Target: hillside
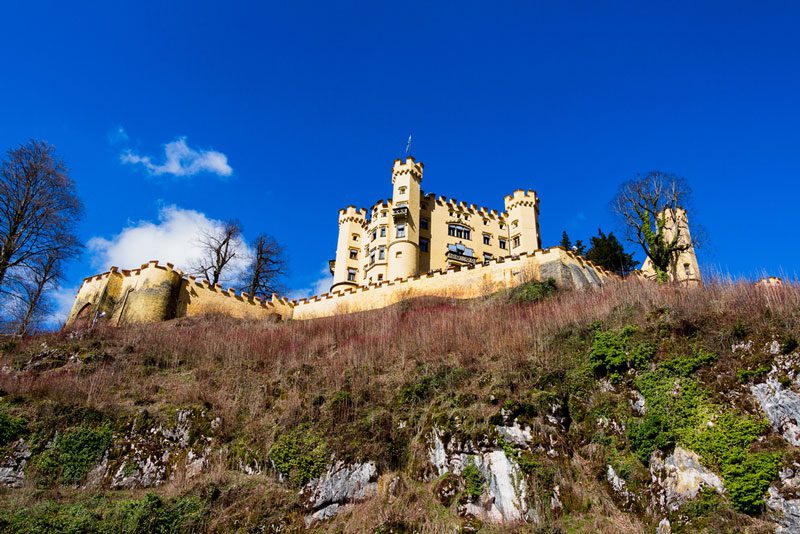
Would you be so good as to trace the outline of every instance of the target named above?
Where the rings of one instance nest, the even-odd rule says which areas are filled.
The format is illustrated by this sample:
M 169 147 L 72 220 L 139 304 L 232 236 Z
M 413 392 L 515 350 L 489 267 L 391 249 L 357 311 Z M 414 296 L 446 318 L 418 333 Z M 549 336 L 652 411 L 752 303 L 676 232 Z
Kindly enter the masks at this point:
M 0 358 L 0 532 L 110 532 L 195 531 L 286 532 L 307 529 L 347 532 L 656 532 L 769 532 L 800 527 L 799 475 L 800 415 L 800 287 L 765 288 L 721 283 L 692 290 L 633 281 L 585 291 L 557 291 L 549 284 L 532 284 L 514 292 L 471 301 L 419 300 L 378 311 L 309 321 L 249 322 L 213 317 L 4 341 Z

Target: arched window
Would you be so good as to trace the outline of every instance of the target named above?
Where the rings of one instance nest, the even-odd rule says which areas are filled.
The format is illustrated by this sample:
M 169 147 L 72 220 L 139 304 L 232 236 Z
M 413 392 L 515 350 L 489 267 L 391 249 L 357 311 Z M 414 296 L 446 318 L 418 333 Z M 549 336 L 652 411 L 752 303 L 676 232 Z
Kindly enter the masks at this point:
M 448 224 L 448 235 L 451 236 L 463 239 L 470 240 L 470 236 L 471 230 L 467 227 L 462 225 L 456 224 Z

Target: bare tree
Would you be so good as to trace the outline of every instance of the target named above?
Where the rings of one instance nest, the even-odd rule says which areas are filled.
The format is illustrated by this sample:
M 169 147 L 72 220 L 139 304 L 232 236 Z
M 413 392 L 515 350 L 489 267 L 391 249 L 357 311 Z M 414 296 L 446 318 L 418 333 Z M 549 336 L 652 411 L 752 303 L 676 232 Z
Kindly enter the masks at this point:
M 199 259 L 195 260 L 191 268 L 196 274 L 203 277 L 213 285 L 219 283 L 223 274 L 234 259 L 242 256 L 241 243 L 241 227 L 237 221 L 227 221 L 219 228 L 209 231 L 203 231 L 199 239 L 199 243 L 202 251 Z
M 31 140 L 27 143 L 8 151 L 7 156 L 0 167 L 0 292 L 4 287 L 4 282 L 10 270 L 25 267 L 37 257 L 46 257 L 55 251 L 62 260 L 76 255 L 81 247 L 73 229 L 82 213 L 82 205 L 75 192 L 75 184 L 68 175 L 65 165 L 56 155 L 54 147 L 43 141 Z
M 62 265 L 64 259 L 61 255 L 61 251 L 54 250 L 44 256 L 38 256 L 28 265 L 19 281 L 17 295 L 20 302 L 19 308 L 20 312 L 16 329 L 18 335 L 23 336 L 33 329 L 37 328 L 39 324 L 52 310 L 52 302 L 47 298 L 46 291 L 57 287 L 62 277 Z
M 247 269 L 248 284 L 241 289 L 248 292 L 252 296 L 267 297 L 278 292 L 283 288 L 279 285 L 278 279 L 287 272 L 283 249 L 272 236 L 261 234 L 252 241 L 253 254 Z
M 620 216 L 624 223 L 628 240 L 639 244 L 651 262 L 656 272 L 657 280 L 663 282 L 668 280 L 670 270 L 680 253 L 693 247 L 693 242 L 684 234 L 687 230 L 682 219 L 682 214 L 689 199 L 691 191 L 685 179 L 658 171 L 653 171 L 643 176 L 638 176 L 633 180 L 623 183 L 613 203 L 614 210 Z

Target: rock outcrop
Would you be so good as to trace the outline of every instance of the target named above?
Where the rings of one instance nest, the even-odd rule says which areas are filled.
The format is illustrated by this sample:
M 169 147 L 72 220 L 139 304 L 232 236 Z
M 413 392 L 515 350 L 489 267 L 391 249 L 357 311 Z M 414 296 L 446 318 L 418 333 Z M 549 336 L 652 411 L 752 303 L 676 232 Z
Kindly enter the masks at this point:
M 709 487 L 722 494 L 724 490 L 723 482 L 718 476 L 701 465 L 699 456 L 691 451 L 677 446 L 673 453 L 665 458 L 659 451 L 654 452 L 650 459 L 650 470 L 657 508 L 667 511 L 676 511 L 682 503 L 694 499 L 703 487 Z
M 307 509 L 311 512 L 304 517 L 307 526 L 319 521 L 332 517 L 345 506 L 361 501 L 375 494 L 377 490 L 378 471 L 374 462 L 368 462 L 346 465 L 340 461 L 329 467 L 324 475 L 307 483 L 300 492 L 301 499 Z
M 22 486 L 25 479 L 25 468 L 31 455 L 30 451 L 24 440 L 20 439 L 12 446 L 10 451 L 0 463 L 0 486 L 10 487 L 14 488 Z

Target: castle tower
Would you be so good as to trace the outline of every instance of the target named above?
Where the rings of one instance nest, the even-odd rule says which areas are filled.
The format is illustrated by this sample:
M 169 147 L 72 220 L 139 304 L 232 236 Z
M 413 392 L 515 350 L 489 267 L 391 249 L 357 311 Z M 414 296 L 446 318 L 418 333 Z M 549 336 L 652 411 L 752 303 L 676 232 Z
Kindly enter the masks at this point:
M 365 209 L 358 209 L 353 206 L 349 206 L 339 211 L 339 232 L 335 262 L 332 271 L 334 277 L 331 290 L 358 286 L 363 276 L 361 270 L 364 251 L 364 244 L 367 213 Z
M 541 248 L 541 240 L 538 221 L 539 209 L 539 200 L 534 190 L 517 190 L 511 195 L 507 195 L 504 199 L 510 246 L 509 251 L 513 254 L 518 254 L 522 252 L 532 252 Z
M 674 259 L 668 273 L 669 281 L 682 283 L 688 285 L 698 285 L 702 283 L 698 262 L 692 242 L 688 224 L 688 217 L 685 210 L 678 207 L 674 216 L 671 209 L 664 210 L 661 214 L 665 219 L 664 236 L 666 242 L 672 241 L 676 236 L 676 226 L 679 230 L 678 241 L 680 245 L 689 245 L 689 248 L 679 253 Z M 656 272 L 649 257 L 644 262 L 641 270 L 643 275 L 648 278 L 656 278 Z
M 393 208 L 392 212 L 393 226 L 389 239 L 388 252 L 388 267 L 387 278 L 391 280 L 417 275 L 419 260 L 419 228 L 421 183 L 424 164 L 415 162 L 413 158 L 409 156 L 403 161 L 399 159 L 395 160 L 392 171 L 393 195 Z

